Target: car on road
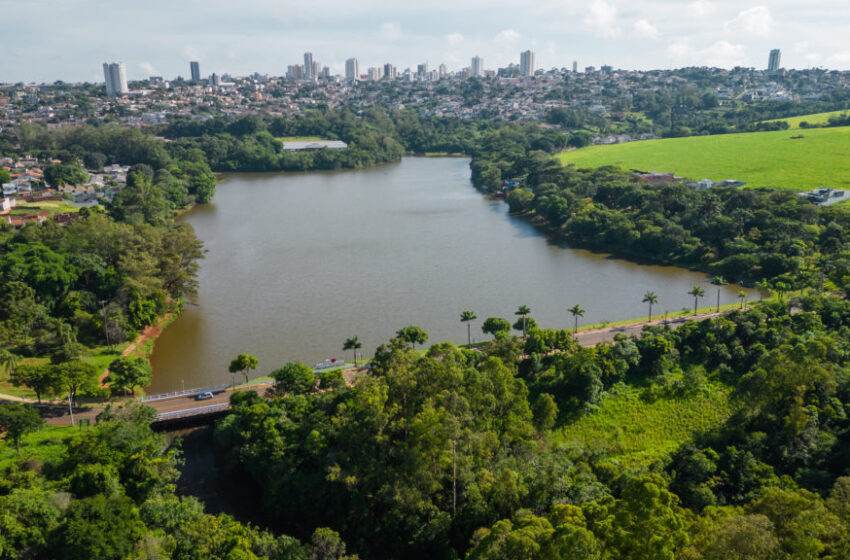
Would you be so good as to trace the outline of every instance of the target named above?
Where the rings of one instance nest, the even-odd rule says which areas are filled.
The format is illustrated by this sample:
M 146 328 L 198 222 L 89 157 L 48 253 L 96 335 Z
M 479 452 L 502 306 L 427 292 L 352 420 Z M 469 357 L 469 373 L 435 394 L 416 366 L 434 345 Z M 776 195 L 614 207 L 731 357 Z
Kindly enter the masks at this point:
M 195 400 L 197 401 L 208 400 L 213 398 L 213 393 L 208 391 L 207 391 L 199 393 L 195 396 Z

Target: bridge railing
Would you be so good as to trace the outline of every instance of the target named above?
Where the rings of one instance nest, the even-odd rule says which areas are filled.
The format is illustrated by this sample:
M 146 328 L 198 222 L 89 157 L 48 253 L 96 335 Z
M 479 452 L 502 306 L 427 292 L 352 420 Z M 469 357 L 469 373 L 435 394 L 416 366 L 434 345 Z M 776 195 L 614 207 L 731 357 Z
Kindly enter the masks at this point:
M 187 389 L 179 391 L 150 395 L 140 398 L 140 402 L 147 403 L 169 399 L 196 395 L 205 392 L 209 392 L 214 393 L 221 392 L 227 389 L 230 386 L 226 384 L 213 387 Z
M 158 413 L 155 419 L 158 420 L 164 420 L 174 418 L 194 416 L 208 414 L 229 409 L 230 405 L 229 403 L 217 403 L 219 404 L 208 405 L 194 408 Z

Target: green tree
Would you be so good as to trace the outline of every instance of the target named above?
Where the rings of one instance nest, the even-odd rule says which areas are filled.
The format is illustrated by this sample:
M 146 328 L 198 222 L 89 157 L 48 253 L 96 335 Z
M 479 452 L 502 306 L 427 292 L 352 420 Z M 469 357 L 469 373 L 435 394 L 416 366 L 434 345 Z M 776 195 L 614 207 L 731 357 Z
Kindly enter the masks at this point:
M 354 363 L 355 369 L 357 366 L 357 350 L 363 347 L 357 336 L 356 336 L 346 339 L 343 345 L 343 351 L 350 350 L 354 350 Z
M 738 292 L 738 297 L 740 301 L 740 309 L 744 309 L 744 304 L 747 297 L 747 292 L 743 290 L 742 290 Z
M 94 386 L 97 382 L 99 371 L 93 364 L 79 361 L 72 361 L 60 364 L 56 366 L 60 386 L 66 391 L 69 396 L 69 406 L 73 406 L 76 402 L 76 396 L 79 389 L 85 386 Z
M 714 276 L 711 281 L 711 284 L 717 286 L 717 297 L 716 312 L 720 312 L 720 303 L 721 287 L 728 284 L 728 283 L 723 277 L 719 276 Z
M 652 291 L 647 291 L 644 295 L 642 302 L 644 303 L 648 303 L 649 308 L 648 315 L 648 322 L 652 322 L 652 306 L 658 302 L 658 298 L 656 294 Z
M 511 325 L 509 321 L 505 319 L 497 317 L 489 317 L 482 323 L 482 332 L 485 334 L 489 334 L 495 336 L 500 333 L 507 333 L 511 330 Z
M 48 364 L 42 364 L 38 365 L 28 365 L 20 366 L 11 374 L 11 381 L 14 386 L 24 386 L 28 387 L 34 391 L 40 404 L 43 396 L 48 396 L 54 393 L 60 387 L 61 381 L 59 374 L 56 367 Z
M 311 368 L 302 362 L 290 362 L 269 374 L 275 381 L 276 391 L 280 393 L 288 393 L 299 394 L 310 393 L 315 389 L 316 383 L 316 376 Z
M 4 373 L 3 377 L 0 377 L 1 380 L 4 377 L 11 377 L 20 363 L 20 357 L 16 354 L 9 351 L 9 350 L 4 349 L 0 351 L 0 368 Z
M 402 328 L 396 332 L 396 336 L 400 339 L 410 344 L 415 349 L 416 344 L 424 344 L 428 339 L 428 333 L 420 327 L 413 325 Z
M 568 310 L 574 317 L 574 333 L 577 333 L 578 321 L 579 317 L 584 317 L 585 310 L 581 308 L 579 304 L 577 304 Z
M 531 312 L 530 308 L 526 305 L 520 305 L 515 313 L 515 315 L 519 316 L 521 319 L 523 327 L 522 330 L 523 337 L 527 336 L 526 335 L 526 318 Z
M 471 345 L 471 321 L 472 321 L 478 318 L 472 310 L 466 310 L 460 313 L 460 321 L 463 323 L 467 323 L 468 335 L 468 345 Z
M 245 377 L 245 383 L 248 383 L 250 371 L 257 368 L 258 364 L 258 360 L 255 356 L 248 354 L 239 354 L 236 358 L 232 360 L 229 366 L 229 372 L 233 374 L 240 371 Z
M 125 393 L 132 393 L 136 387 L 145 387 L 150 384 L 152 376 L 152 371 L 150 363 L 147 359 L 139 357 L 126 357 L 122 356 L 112 361 L 109 365 L 109 373 L 105 380 L 112 388 Z
M 535 401 L 532 410 L 534 427 L 542 433 L 552 429 L 557 421 L 558 411 L 557 405 L 553 396 L 547 393 L 541 393 Z
M 24 435 L 30 432 L 37 430 L 44 422 L 36 408 L 31 405 L 5 404 L 0 404 L 0 431 L 4 432 L 15 444 L 19 456 L 21 449 L 21 440 Z
M 694 297 L 694 315 L 698 314 L 697 313 L 698 303 L 698 299 L 705 296 L 704 290 L 700 286 L 695 286 L 687 293 Z
M 95 558 L 105 560 L 120 560 L 130 557 L 135 548 L 147 531 L 132 500 L 124 496 L 106 497 L 100 495 L 90 498 L 72 501 L 66 512 L 61 523 L 51 536 L 50 545 L 51 557 L 60 560 L 90 560 Z

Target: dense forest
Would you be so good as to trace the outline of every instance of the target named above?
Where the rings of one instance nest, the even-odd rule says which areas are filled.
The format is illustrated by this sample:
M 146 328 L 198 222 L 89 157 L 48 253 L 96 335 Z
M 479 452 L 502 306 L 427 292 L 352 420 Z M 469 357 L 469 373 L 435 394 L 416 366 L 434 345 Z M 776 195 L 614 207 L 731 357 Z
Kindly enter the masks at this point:
M 345 555 L 345 545 L 336 533 L 326 528 L 317 528 L 305 544 L 286 536 L 277 536 L 238 522 L 228 515 L 206 515 L 202 503 L 192 497 L 178 497 L 174 490 L 182 460 L 178 442 L 151 431 L 152 409 L 131 403 L 120 408 L 108 409 L 102 414 L 97 425 L 81 431 L 64 428 L 38 434 L 38 445 L 20 447 L 18 453 L 0 454 L 0 559 L 100 560 L 139 559 L 208 560 L 214 559 L 343 560 L 350 557 Z M 36 430 L 41 422 L 38 414 L 18 405 L 0 405 L 0 424 L 14 436 Z
M 473 184 L 488 192 L 501 192 L 506 180 L 522 184 L 507 194 L 510 211 L 527 216 L 547 231 L 553 239 L 573 246 L 608 251 L 621 256 L 654 262 L 692 267 L 751 285 L 766 279 L 780 290 L 820 285 L 827 277 L 843 288 L 850 273 L 850 247 L 847 242 L 850 213 L 841 206 L 817 207 L 792 192 L 766 189 L 716 188 L 697 192 L 682 184 L 648 185 L 620 168 L 608 167 L 591 170 L 565 166 L 534 145 L 534 136 L 513 134 L 508 129 L 488 132 L 480 140 L 471 163 Z
M 339 383 L 317 392 L 315 382 L 282 384 L 270 402 L 251 392 L 233 397 L 234 412 L 217 426 L 218 440 L 263 489 L 265 508 L 279 526 L 302 538 L 321 525 L 333 527 L 364 558 L 799 558 L 844 558 L 850 550 L 848 423 L 845 407 L 850 399 L 850 380 L 847 376 L 850 305 L 842 299 L 811 297 L 799 303 L 804 311 L 789 316 L 785 304 L 772 304 L 675 329 L 652 327 L 639 339 L 621 339 L 592 348 L 579 348 L 567 332 L 531 329 L 526 340 L 503 333 L 481 350 L 459 349 L 448 343 L 434 345 L 423 355 L 415 354 L 407 342 L 396 338 L 376 350 L 371 375 L 351 388 Z M 557 433 L 570 431 L 573 420 L 592 412 L 607 393 L 625 385 L 639 389 L 645 400 L 674 399 L 705 390 L 711 383 L 728 387 L 737 412 L 717 430 L 699 435 L 661 461 L 641 468 L 627 467 L 603 449 L 559 447 Z

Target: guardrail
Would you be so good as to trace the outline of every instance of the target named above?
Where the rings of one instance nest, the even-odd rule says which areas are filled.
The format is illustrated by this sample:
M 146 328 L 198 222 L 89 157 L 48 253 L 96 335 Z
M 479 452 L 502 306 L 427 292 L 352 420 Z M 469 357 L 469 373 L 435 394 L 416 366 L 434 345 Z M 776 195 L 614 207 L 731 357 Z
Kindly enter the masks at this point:
M 230 405 L 229 403 L 220 403 L 216 404 L 188 409 L 159 413 L 156 415 L 155 420 L 162 420 L 207 414 L 221 411 L 229 409 Z
M 140 402 L 147 403 L 176 398 L 196 395 L 205 392 L 217 393 L 225 390 L 231 386 L 226 384 L 213 387 L 188 389 L 184 390 L 147 396 L 140 398 Z

